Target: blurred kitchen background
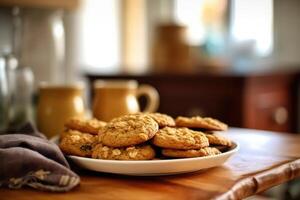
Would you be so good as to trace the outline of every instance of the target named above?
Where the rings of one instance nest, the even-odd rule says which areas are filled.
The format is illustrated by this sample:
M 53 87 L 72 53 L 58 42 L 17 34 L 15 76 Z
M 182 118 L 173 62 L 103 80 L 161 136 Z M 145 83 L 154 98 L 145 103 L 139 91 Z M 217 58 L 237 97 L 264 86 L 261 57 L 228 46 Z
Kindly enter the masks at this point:
M 93 93 L 92 84 L 95 79 L 135 79 L 142 83 L 150 84 L 158 89 L 160 96 L 159 112 L 167 113 L 175 117 L 179 115 L 198 115 L 215 117 L 225 122 L 231 126 L 296 133 L 300 133 L 300 20 L 300 0 L 294 0 L 85 0 L 0 0 L 0 131 L 5 129 L 8 124 L 18 124 L 25 120 L 33 120 L 38 94 L 38 86 L 43 82 L 60 85 L 66 85 L 82 81 L 86 83 L 86 103 L 90 107 Z M 268 191 L 275 199 L 292 196 L 293 191 L 297 193 L 300 185 L 290 183 Z M 5 116 L 11 115 L 8 107 L 14 107 L 14 123 L 7 122 Z M 146 100 L 141 98 L 142 104 Z
M 294 0 L 130 0 L 0 0 L 0 55 L 5 58 L 3 62 L 10 66 L 10 70 L 22 69 L 22 86 L 25 91 L 31 87 L 34 94 L 40 82 L 48 82 L 54 84 L 68 84 L 82 80 L 87 83 L 87 102 L 91 101 L 91 83 L 97 79 L 135 79 L 142 83 L 149 83 L 158 89 L 161 100 L 159 111 L 175 116 L 180 115 L 199 115 L 216 117 L 232 126 L 288 132 L 299 132 L 300 111 L 299 106 L 300 39 L 299 35 L 300 1 Z

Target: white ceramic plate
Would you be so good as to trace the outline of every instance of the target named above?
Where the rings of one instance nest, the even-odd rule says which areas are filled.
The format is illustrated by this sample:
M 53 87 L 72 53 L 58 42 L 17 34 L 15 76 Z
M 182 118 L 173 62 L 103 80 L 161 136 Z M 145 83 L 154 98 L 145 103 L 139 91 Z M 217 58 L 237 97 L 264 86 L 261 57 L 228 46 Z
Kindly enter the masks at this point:
M 218 166 L 223 164 L 225 162 L 234 154 L 238 151 L 239 147 L 237 143 L 233 143 L 232 148 L 228 151 L 218 155 L 212 156 L 201 157 L 193 158 L 171 159 L 157 160 L 133 161 L 106 160 L 88 158 L 76 156 L 68 156 L 73 162 L 82 168 L 94 171 L 118 174 L 140 176 L 145 176 L 166 175 L 177 174 L 197 171 Z M 58 138 L 53 138 L 52 141 L 58 143 Z

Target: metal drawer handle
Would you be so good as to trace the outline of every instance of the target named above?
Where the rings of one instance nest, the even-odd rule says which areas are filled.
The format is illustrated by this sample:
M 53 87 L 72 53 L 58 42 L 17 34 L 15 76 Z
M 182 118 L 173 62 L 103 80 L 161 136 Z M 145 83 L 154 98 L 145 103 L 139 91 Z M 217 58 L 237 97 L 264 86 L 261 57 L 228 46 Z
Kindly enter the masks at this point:
M 275 109 L 273 113 L 273 120 L 274 120 L 276 124 L 281 125 L 285 124 L 287 122 L 288 118 L 288 112 L 286 108 L 284 107 L 279 107 Z

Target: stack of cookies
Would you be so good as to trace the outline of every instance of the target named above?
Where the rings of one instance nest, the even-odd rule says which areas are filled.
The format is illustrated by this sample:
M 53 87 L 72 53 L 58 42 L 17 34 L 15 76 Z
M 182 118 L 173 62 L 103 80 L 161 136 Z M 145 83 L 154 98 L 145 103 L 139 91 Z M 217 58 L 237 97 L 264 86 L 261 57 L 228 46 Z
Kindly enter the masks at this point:
M 90 120 L 74 117 L 76 118 L 72 118 L 67 122 L 65 124 L 65 130 L 61 134 L 59 147 L 64 153 L 70 155 L 74 155 L 84 157 L 90 157 L 92 152 L 93 147 L 98 143 L 98 133 L 105 127 L 106 123 L 107 122 L 100 121 L 96 119 L 90 119 Z
M 175 126 L 174 119 L 168 116 L 159 113 L 147 114 L 137 113 L 139 114 L 134 114 L 122 116 L 114 119 L 105 126 L 103 132 L 99 134 L 99 140 L 100 144 L 95 147 L 91 157 L 95 158 L 106 159 L 123 160 L 149 160 L 155 158 L 156 152 L 151 144 L 151 140 L 156 134 L 159 130 L 159 128 L 167 126 Z
M 97 159 L 126 160 L 149 160 L 157 158 L 182 158 L 206 156 L 219 154 L 223 151 L 225 151 L 232 145 L 230 140 L 215 134 L 214 131 L 223 131 L 227 129 L 227 125 L 215 119 L 209 118 L 195 117 L 189 118 L 183 117 L 179 117 L 175 120 L 171 117 L 167 115 L 158 113 L 136 113 L 122 116 L 114 119 L 107 123 L 99 121 L 95 119 L 91 120 L 86 120 L 72 119 L 65 125 L 66 129 L 62 135 L 60 147 L 65 154 L 96 158 Z
M 231 141 L 221 136 L 216 135 L 213 131 L 224 131 L 228 129 L 227 125 L 215 119 L 209 118 L 203 118 L 198 116 L 189 118 L 185 117 L 176 117 L 176 127 L 166 127 L 158 131 L 156 135 L 153 139 L 153 144 L 162 148 L 161 152 L 163 156 L 177 158 L 181 158 L 198 157 L 214 155 L 220 154 L 222 151 L 226 151 L 232 145 Z

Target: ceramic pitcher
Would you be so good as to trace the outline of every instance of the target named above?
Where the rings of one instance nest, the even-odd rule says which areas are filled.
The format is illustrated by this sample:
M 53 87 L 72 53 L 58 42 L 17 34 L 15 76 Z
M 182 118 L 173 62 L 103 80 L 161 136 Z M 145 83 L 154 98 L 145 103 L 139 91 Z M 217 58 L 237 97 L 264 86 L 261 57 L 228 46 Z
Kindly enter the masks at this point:
M 159 103 L 159 96 L 157 90 L 153 87 L 149 85 L 138 85 L 137 81 L 133 80 L 110 80 L 106 81 L 102 80 L 97 80 L 94 84 L 93 114 L 93 116 L 99 119 L 107 122 L 114 118 L 125 114 L 141 112 L 140 107 L 138 100 L 139 97 L 144 95 L 147 99 L 147 104 L 145 108 L 142 112 L 154 112 L 157 110 Z

